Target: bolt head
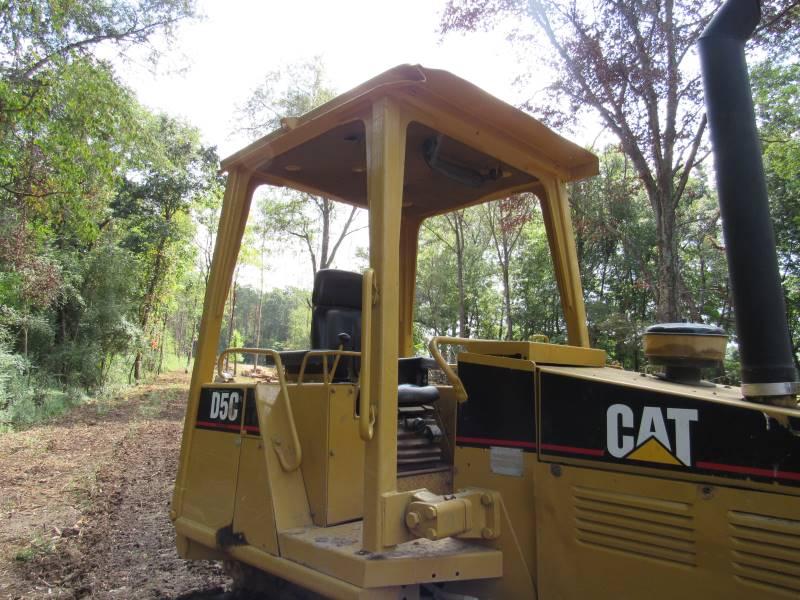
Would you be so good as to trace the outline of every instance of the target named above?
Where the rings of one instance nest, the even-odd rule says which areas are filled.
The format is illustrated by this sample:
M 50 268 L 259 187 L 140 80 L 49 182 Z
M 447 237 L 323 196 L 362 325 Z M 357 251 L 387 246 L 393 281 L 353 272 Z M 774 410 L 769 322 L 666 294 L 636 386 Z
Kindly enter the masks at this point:
M 417 512 L 408 512 L 405 517 L 405 522 L 407 526 L 412 529 L 419 525 L 420 521 L 421 521 L 420 516 Z
M 485 506 L 490 506 L 492 505 L 494 501 L 491 495 L 487 493 L 485 493 L 481 495 L 481 504 Z
M 494 537 L 494 533 L 492 529 L 487 527 L 486 527 L 482 529 L 481 534 L 484 539 L 491 539 Z
M 436 507 L 432 506 L 425 506 L 422 513 L 425 518 L 430 520 L 435 519 L 437 515 L 437 511 Z
M 714 490 L 713 486 L 704 485 L 700 487 L 701 497 L 705 500 L 711 500 L 714 496 Z

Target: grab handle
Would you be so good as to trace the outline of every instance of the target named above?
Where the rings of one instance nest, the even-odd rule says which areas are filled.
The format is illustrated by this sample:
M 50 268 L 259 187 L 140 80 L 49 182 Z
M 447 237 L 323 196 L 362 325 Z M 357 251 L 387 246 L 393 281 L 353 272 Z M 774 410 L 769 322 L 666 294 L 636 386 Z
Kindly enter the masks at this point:
M 359 383 L 359 433 L 362 440 L 370 441 L 374 434 L 375 412 L 370 399 L 370 376 L 372 355 L 371 350 L 371 322 L 373 299 L 374 269 L 368 268 L 363 272 L 362 295 L 362 310 L 361 363 Z
M 429 349 L 438 366 L 446 375 L 448 379 L 453 386 L 457 401 L 460 403 L 466 402 L 468 397 L 465 389 L 461 380 L 452 368 L 443 357 L 439 350 L 439 344 L 458 345 L 465 345 L 471 341 L 470 339 L 444 336 L 435 336 L 430 340 Z

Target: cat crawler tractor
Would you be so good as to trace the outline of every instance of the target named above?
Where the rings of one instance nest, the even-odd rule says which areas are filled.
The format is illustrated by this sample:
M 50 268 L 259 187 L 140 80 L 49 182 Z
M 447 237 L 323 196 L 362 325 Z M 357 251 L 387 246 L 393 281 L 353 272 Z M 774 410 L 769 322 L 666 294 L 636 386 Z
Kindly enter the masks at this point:
M 222 559 L 247 581 L 260 580 L 272 597 L 393 598 L 783 598 L 800 596 L 800 414 L 796 402 L 797 384 L 789 349 L 744 60 L 743 44 L 758 19 L 758 3 L 733 0 L 716 16 L 700 43 L 737 315 L 744 384 L 741 389 L 702 382 L 699 369 L 723 354 L 727 341 L 715 328 L 683 324 L 655 325 L 645 336 L 646 353 L 666 366 L 661 377 L 608 368 L 603 350 L 590 349 L 565 184 L 597 173 L 597 157 L 562 138 L 537 121 L 449 73 L 410 65 L 394 68 L 282 127 L 222 162 L 228 180 L 193 371 L 172 511 L 179 553 L 187 559 Z M 570 343 L 432 338 L 431 359 L 412 357 L 412 323 L 418 231 L 425 218 L 525 191 L 539 196 Z M 216 359 L 223 310 L 254 190 L 261 185 L 284 186 L 369 209 L 369 268 L 362 274 L 323 270 L 314 281 L 311 350 L 227 349 Z M 278 383 L 234 379 L 220 369 L 228 352 L 257 352 L 275 363 Z M 448 385 L 428 385 L 428 370 L 435 366 L 445 372 Z M 455 366 L 443 359 L 443 345 L 458 349 Z

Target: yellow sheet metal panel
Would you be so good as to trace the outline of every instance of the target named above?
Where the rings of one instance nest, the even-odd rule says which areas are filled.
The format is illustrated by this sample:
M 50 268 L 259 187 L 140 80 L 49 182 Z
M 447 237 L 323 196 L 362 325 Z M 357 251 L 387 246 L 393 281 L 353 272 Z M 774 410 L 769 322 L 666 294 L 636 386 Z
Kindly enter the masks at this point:
M 266 462 L 268 475 L 271 487 L 276 527 L 279 532 L 300 527 L 310 526 L 312 522 L 309 505 L 301 469 L 286 471 L 282 466 L 274 447 L 276 442 L 283 443 L 283 440 L 288 440 L 288 419 L 286 407 L 280 397 L 280 386 L 276 384 L 258 383 L 256 387 L 256 402 L 258 409 L 258 419 L 262 442 L 262 452 Z
M 606 354 L 603 350 L 577 346 L 525 341 L 475 340 L 470 340 L 463 344 L 469 352 L 486 355 L 509 356 L 516 356 L 524 360 L 532 361 L 538 364 L 566 365 L 586 367 L 603 367 L 606 363 Z
M 394 586 L 366 589 L 352 585 L 335 576 L 328 575 L 295 561 L 273 556 L 249 546 L 232 547 L 230 553 L 234 558 L 321 595 L 322 597 L 341 600 L 419 600 L 419 591 L 417 586 Z
M 538 368 L 543 372 L 558 374 L 603 383 L 607 383 L 648 390 L 738 407 L 747 408 L 772 415 L 785 415 L 800 418 L 800 410 L 791 408 L 752 403 L 744 400 L 739 387 L 723 385 L 710 386 L 681 384 L 673 383 L 651 375 L 612 368 L 577 368 L 569 366 L 555 366 L 543 365 Z
M 319 572 L 336 577 L 356 586 L 369 588 L 418 583 L 476 579 L 500 577 L 503 573 L 502 553 L 497 550 L 480 544 L 454 539 L 447 539 L 434 542 L 423 539 L 403 543 L 390 550 L 375 554 L 360 552 L 362 545 L 362 522 L 355 522 L 322 529 L 312 527 L 280 534 L 280 543 L 283 556 L 304 564 Z
M 326 526 L 326 508 L 328 453 L 329 444 L 328 439 L 328 386 L 315 383 L 307 383 L 302 385 L 292 385 L 288 386 L 299 436 L 303 450 L 303 462 L 301 467 L 313 523 L 320 526 Z
M 435 494 L 442 495 L 452 494 L 454 492 L 452 468 L 449 467 L 442 470 L 425 473 L 398 476 L 397 488 L 399 492 L 409 491 L 421 489 L 425 489 Z
M 183 516 L 216 530 L 232 524 L 241 438 L 238 433 L 231 433 L 198 429 L 194 432 L 192 449 L 186 470 Z
M 520 449 L 510 449 L 519 453 L 522 464 L 521 475 L 505 475 L 494 471 L 489 449 L 458 446 L 455 451 L 454 488 L 459 489 L 466 487 L 483 487 L 500 492 L 508 520 L 508 524 L 497 542 L 504 555 L 504 582 L 485 582 L 482 586 L 491 598 L 532 598 L 532 591 L 535 586 L 537 542 L 536 537 L 536 521 L 537 515 L 535 499 L 534 470 L 537 455 L 532 452 L 524 452 Z M 519 555 L 524 565 L 515 564 L 515 554 Z
M 358 434 L 358 422 L 355 416 L 355 386 L 348 384 L 327 385 L 320 383 L 305 383 L 288 387 L 303 452 L 302 473 L 312 518 L 315 525 L 326 526 L 361 517 L 363 512 L 364 446 Z
M 326 524 L 330 525 L 360 518 L 363 514 L 364 463 L 365 445 L 359 436 L 357 420 L 355 414 L 355 386 L 341 384 L 329 386 L 328 450 L 327 455 L 328 474 L 327 479 L 327 509 Z
M 749 490 L 705 485 L 560 465 L 558 470 L 542 462 L 537 465 L 537 533 L 541 550 L 538 557 L 539 589 L 542 597 L 612 599 L 642 597 L 657 599 L 683 597 L 724 598 L 786 598 L 800 595 L 800 570 L 792 566 L 800 562 L 800 504 L 792 497 Z
M 471 352 L 462 352 L 457 355 L 458 362 L 469 363 L 530 372 L 531 373 L 535 371 L 535 364 L 531 361 L 527 359 L 513 358 L 506 356 L 501 356 Z
M 185 516 L 216 530 L 230 525 L 233 518 L 233 503 L 235 495 L 241 445 L 242 422 L 246 397 L 253 387 L 242 384 L 211 384 L 198 389 L 194 401 L 189 403 L 191 410 L 185 417 L 191 431 L 192 451 L 188 454 L 184 482 Z
M 233 525 L 233 533 L 244 533 L 248 544 L 274 555 L 279 555 L 275 522 L 272 506 L 271 491 L 263 451 L 263 443 L 259 437 L 243 437 L 242 442 Z

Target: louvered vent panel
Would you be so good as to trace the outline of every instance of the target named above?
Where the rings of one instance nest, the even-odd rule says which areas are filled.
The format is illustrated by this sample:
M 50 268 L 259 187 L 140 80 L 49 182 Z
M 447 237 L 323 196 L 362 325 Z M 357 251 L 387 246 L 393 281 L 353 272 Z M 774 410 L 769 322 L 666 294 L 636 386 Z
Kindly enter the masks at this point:
M 735 511 L 730 511 L 729 517 L 732 533 L 732 558 L 734 572 L 739 579 L 749 583 L 765 586 L 792 596 L 800 595 L 800 521 L 780 518 L 759 514 Z
M 695 527 L 691 504 L 657 499 L 577 486 L 573 488 L 576 519 L 576 536 L 579 541 L 591 546 L 619 551 L 638 557 L 646 557 L 683 565 L 696 565 Z

